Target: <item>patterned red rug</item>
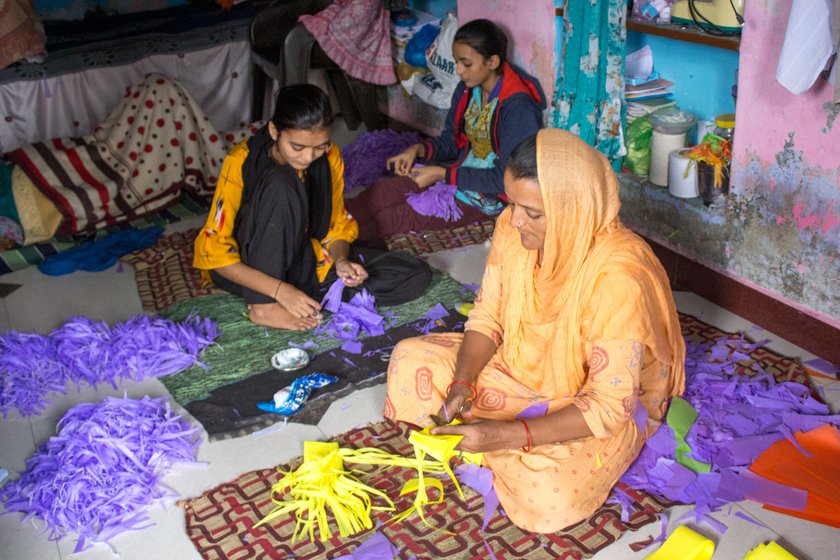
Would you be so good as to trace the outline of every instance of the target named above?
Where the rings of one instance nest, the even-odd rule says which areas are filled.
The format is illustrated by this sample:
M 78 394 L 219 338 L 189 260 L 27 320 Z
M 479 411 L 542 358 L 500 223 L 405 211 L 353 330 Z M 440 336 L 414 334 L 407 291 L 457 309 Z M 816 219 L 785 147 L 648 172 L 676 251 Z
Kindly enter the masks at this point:
M 123 262 L 130 264 L 134 267 L 137 286 L 143 309 L 147 311 L 159 311 L 179 301 L 189 300 L 206 295 L 224 292 L 212 287 L 202 287 L 200 272 L 192 266 L 195 239 L 199 228 L 197 228 L 162 236 L 155 245 L 144 250 L 132 253 L 121 258 Z
M 491 237 L 494 230 L 494 220 L 486 220 L 464 226 L 440 230 L 423 230 L 397 234 L 390 236 L 385 239 L 388 249 L 408 252 L 415 255 L 419 255 L 476 244 L 484 242 Z
M 454 536 L 428 527 L 415 514 L 399 524 L 379 528 L 400 551 L 398 559 L 487 558 L 486 541 L 499 560 L 519 558 L 550 559 L 562 558 L 579 559 L 588 557 L 612 543 L 626 530 L 635 530 L 656 520 L 657 514 L 669 505 L 646 493 L 624 489 L 634 500 L 637 511 L 626 523 L 621 521 L 619 505 L 604 506 L 587 519 L 559 533 L 548 535 L 530 534 L 516 527 L 498 509 L 485 531 L 481 531 L 484 512 L 484 499 L 469 488 L 464 488 L 466 503 L 459 498 L 450 482 L 444 486 L 448 495 L 443 503 L 427 507 L 424 511 L 431 526 L 453 532 Z M 283 477 L 276 469 L 265 469 L 248 473 L 201 496 L 185 502 L 187 533 L 204 559 L 299 559 L 334 558 L 352 552 L 375 531 L 371 530 L 346 538 L 336 536 L 324 543 L 306 538 L 293 544 L 289 541 L 296 523 L 291 516 L 253 530 L 252 526 L 274 508 L 270 498 L 272 485 Z M 413 448 L 406 438 L 407 425 L 385 421 L 346 433 L 336 439 L 342 447 L 373 447 L 404 455 L 413 455 Z M 392 467 L 365 467 L 353 465 L 360 471 L 359 478 L 392 497 L 398 496 L 404 483 L 417 475 L 415 470 Z M 412 495 L 395 501 L 398 512 L 411 506 Z M 385 523 L 392 513 L 374 512 L 374 524 Z M 279 468 L 285 470 L 298 467 L 300 458 Z
M 488 558 L 485 540 L 498 560 L 520 558 L 551 559 L 579 559 L 588 558 L 617 540 L 624 531 L 637 529 L 657 519 L 657 513 L 672 505 L 644 492 L 621 488 L 634 499 L 635 512 L 626 523 L 621 521 L 619 505 L 605 505 L 587 519 L 561 532 L 550 535 L 536 535 L 519 530 L 498 510 L 482 533 L 483 499 L 466 487 L 464 503 L 447 484 L 447 499 L 441 504 L 430 506 L 427 517 L 432 526 L 454 532 L 454 536 L 429 528 L 415 515 L 399 524 L 379 528 L 400 551 L 399 559 L 461 559 Z M 289 541 L 296 523 L 290 516 L 252 531 L 253 525 L 272 509 L 270 489 L 282 476 L 276 469 L 264 469 L 247 473 L 196 498 L 184 502 L 187 533 L 202 557 L 209 560 L 262 558 L 267 559 L 295 558 L 300 559 L 333 558 L 350 553 L 373 534 L 373 529 L 348 538 L 334 537 L 326 543 L 303 540 L 293 544 Z M 352 431 L 335 438 L 343 448 L 374 446 L 393 453 L 410 454 L 414 452 L 406 437 L 407 425 L 385 422 Z M 774 376 L 777 381 L 793 381 L 812 386 L 798 361 L 759 347 L 751 355 L 752 360 L 742 362 L 739 373 L 757 373 L 757 366 Z M 405 481 L 414 476 L 414 471 L 400 468 L 360 467 L 362 481 L 387 493 L 392 499 L 397 496 Z M 691 316 L 681 315 L 682 332 L 688 342 L 709 344 L 725 336 L 736 341 L 740 336 L 726 333 Z M 391 514 L 379 511 L 374 517 L 376 523 L 385 523 Z M 396 501 L 397 512 L 410 506 L 410 497 Z M 286 470 L 299 466 L 299 458 L 279 468 Z

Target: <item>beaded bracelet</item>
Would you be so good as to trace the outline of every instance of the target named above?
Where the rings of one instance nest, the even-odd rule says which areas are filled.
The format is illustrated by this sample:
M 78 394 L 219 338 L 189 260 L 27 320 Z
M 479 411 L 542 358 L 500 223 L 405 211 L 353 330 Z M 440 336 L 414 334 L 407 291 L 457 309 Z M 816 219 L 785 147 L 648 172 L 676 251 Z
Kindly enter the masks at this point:
M 519 418 L 517 419 L 521 422 L 525 429 L 527 440 L 527 445 L 522 447 L 523 452 L 530 452 L 532 448 L 532 440 L 530 430 L 527 424 L 524 419 Z
M 473 400 L 477 397 L 478 393 L 477 389 L 476 389 L 475 385 L 467 381 L 457 380 L 449 384 L 446 391 L 447 397 L 450 391 L 453 386 L 458 384 L 465 385 L 471 389 L 473 395 L 468 399 Z

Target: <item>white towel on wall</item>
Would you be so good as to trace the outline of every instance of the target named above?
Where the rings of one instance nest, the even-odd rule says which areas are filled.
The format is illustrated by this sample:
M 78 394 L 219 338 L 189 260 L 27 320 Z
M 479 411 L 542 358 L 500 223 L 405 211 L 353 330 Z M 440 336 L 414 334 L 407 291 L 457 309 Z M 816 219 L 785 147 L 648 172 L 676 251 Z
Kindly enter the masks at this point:
M 832 38 L 830 17 L 832 8 L 832 0 L 793 0 L 780 56 L 776 72 L 776 78 L 783 86 L 795 94 L 800 94 L 811 88 L 835 51 L 835 42 Z M 840 4 L 839 0 L 833 0 L 835 8 Z

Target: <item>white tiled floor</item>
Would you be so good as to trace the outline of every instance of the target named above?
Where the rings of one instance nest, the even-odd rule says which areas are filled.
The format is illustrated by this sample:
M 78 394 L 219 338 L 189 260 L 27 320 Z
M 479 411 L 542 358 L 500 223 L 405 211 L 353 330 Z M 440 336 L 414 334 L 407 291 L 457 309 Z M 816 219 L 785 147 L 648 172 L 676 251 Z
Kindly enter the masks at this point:
M 198 459 L 207 465 L 177 468 L 164 479 L 165 484 L 185 497 L 195 496 L 246 471 L 280 464 L 301 454 L 304 439 L 323 439 L 380 419 L 385 385 L 360 390 L 334 403 L 317 427 L 290 423 L 248 437 L 202 444 Z M 0 277 L 0 283 L 23 285 L 0 303 L 0 331 L 14 330 L 45 333 L 61 325 L 69 316 L 82 315 L 115 323 L 142 312 L 130 267 L 115 267 L 99 273 L 80 272 L 57 278 L 44 276 L 34 267 Z M 759 543 L 777 539 L 801 560 L 836 559 L 840 530 L 763 510 L 757 504 L 744 502 L 713 515 L 730 528 L 723 536 L 707 525 L 691 526 L 714 540 L 718 545 L 714 560 L 738 560 Z M 109 395 L 134 397 L 167 395 L 158 380 L 147 380 L 141 383 L 126 383 L 117 389 L 68 387 L 68 395 L 54 395 L 52 404 L 42 415 L 25 419 L 14 413 L 0 422 L 0 466 L 17 473 L 23 469 L 27 458 L 54 433 L 56 422 L 70 407 L 81 402 L 96 402 Z M 80 560 L 133 559 L 199 559 L 185 533 L 183 512 L 171 502 L 151 508 L 154 527 L 117 536 L 107 545 L 100 544 L 73 557 Z M 73 538 L 51 543 L 37 522 L 19 523 L 19 515 L 0 515 L 0 557 L 4 560 L 56 560 L 70 557 L 75 544 Z M 755 332 L 755 326 L 691 293 L 676 292 L 677 308 L 728 331 L 746 331 L 756 338 L 771 338 L 770 348 L 806 360 L 814 357 L 770 332 Z M 487 246 L 477 246 L 430 255 L 430 264 L 448 271 L 462 283 L 479 283 Z M 660 524 L 656 523 L 637 532 L 630 533 L 594 557 L 598 560 L 632 560 L 644 558 L 650 551 L 635 553 L 626 545 L 660 533 Z M 840 383 L 817 379 L 836 412 L 840 403 Z M 668 512 L 669 530 L 686 521 L 678 521 L 691 508 L 679 507 Z M 169 232 L 198 225 L 200 218 L 170 226 Z M 733 515 L 740 510 L 756 520 L 756 525 Z

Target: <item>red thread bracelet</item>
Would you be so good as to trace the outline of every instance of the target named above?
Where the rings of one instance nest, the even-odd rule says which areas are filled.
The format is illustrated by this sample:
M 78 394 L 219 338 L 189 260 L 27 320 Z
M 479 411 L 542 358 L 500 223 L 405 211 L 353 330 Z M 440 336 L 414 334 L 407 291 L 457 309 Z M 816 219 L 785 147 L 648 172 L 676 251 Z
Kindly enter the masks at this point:
M 524 419 L 518 418 L 518 419 L 522 424 L 524 426 L 527 438 L 527 445 L 522 447 L 522 450 L 527 453 L 531 451 L 532 447 L 532 440 L 530 430 Z
M 478 396 L 478 392 L 474 384 L 467 381 L 456 380 L 450 383 L 446 391 L 447 397 L 452 387 L 459 384 L 468 386 L 471 389 L 472 393 L 470 400 L 474 400 Z

